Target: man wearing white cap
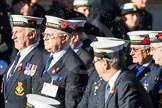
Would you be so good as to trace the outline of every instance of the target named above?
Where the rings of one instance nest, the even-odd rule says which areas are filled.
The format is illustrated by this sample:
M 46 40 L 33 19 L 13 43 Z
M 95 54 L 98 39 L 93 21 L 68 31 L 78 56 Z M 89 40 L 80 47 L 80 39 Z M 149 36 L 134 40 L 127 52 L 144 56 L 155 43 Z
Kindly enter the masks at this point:
M 160 72 L 156 71 L 159 69 L 159 66 L 156 65 L 154 60 L 153 59 L 151 54 L 150 56 L 150 38 L 148 34 L 152 33 L 150 32 L 152 31 L 135 31 L 133 32 L 129 32 L 128 35 L 130 36 L 131 44 L 131 50 L 130 55 L 132 56 L 134 64 L 130 65 L 129 68 L 130 69 L 134 72 L 136 76 L 140 81 L 143 85 L 145 89 L 149 94 L 151 98 L 155 108 L 156 108 L 158 100 L 158 93 L 157 88 L 159 88 L 159 86 L 157 82 L 159 81 L 159 78 Z
M 43 95 L 50 96 L 59 101 L 60 101 L 60 105 L 57 106 L 57 108 L 76 108 L 76 107 L 80 100 L 85 87 L 87 82 L 87 72 L 85 68 L 84 64 L 77 55 L 71 48 L 69 44 L 71 40 L 71 35 L 72 29 L 71 29 L 73 25 L 70 24 L 66 21 L 60 18 L 51 16 L 46 16 L 47 21 L 46 24 L 46 28 L 44 34 L 44 42 L 45 48 L 49 53 L 49 55 L 46 60 L 46 64 L 42 73 L 42 74 L 38 80 L 38 82 L 33 89 L 34 93 L 42 94 Z
M 73 7 L 74 5 L 74 10 L 83 14 L 84 14 L 87 19 L 88 19 L 90 14 L 89 11 L 89 5 L 88 0 L 74 0 Z
M 125 42 L 123 41 L 104 40 L 106 41 L 102 41 L 94 42 L 90 45 L 93 47 L 95 53 L 94 62 L 93 62 L 97 71 L 99 75 L 105 82 L 106 83 L 101 86 L 100 86 L 98 91 L 96 95 L 97 95 L 97 101 L 93 104 L 95 104 L 95 108 L 143 108 L 153 108 L 152 105 L 151 101 L 148 94 L 146 92 L 138 80 L 131 71 L 126 68 L 125 69 L 123 62 L 124 62 L 123 55 L 124 57 L 123 50 L 123 46 Z M 88 107 L 91 108 L 91 106 Z
M 151 50 L 150 54 L 153 56 L 153 60 L 154 59 L 156 64 L 160 66 L 160 69 L 155 72 L 156 83 L 155 89 L 153 90 L 154 94 L 152 97 L 155 97 L 151 100 L 153 100 L 155 108 L 161 108 L 162 106 L 162 54 L 161 56 L 162 52 L 162 31 L 154 31 L 151 33 L 149 33 L 149 35 L 151 42 Z
M 39 28 L 42 21 L 42 18 L 31 17 L 29 16 L 16 15 L 12 15 L 13 23 L 13 33 L 12 38 L 14 42 L 15 46 L 15 48 L 19 50 L 15 59 L 11 64 L 7 70 L 5 75 L 4 76 L 4 88 L 5 104 L 5 108 L 25 108 L 26 106 L 26 100 L 27 102 L 26 94 L 31 93 L 32 93 L 32 78 L 40 71 L 37 71 L 43 67 L 40 65 L 43 65 L 41 61 L 42 61 L 43 49 L 42 50 L 39 46 L 39 32 L 38 28 Z

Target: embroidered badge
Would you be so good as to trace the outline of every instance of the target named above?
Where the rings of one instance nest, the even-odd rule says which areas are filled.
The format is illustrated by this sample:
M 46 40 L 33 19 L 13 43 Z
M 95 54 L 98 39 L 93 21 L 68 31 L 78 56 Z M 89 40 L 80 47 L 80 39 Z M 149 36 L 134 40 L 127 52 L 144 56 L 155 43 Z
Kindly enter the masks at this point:
M 15 90 L 15 94 L 19 96 L 23 96 L 24 95 L 24 91 L 23 84 L 22 82 L 18 82 L 18 84 Z

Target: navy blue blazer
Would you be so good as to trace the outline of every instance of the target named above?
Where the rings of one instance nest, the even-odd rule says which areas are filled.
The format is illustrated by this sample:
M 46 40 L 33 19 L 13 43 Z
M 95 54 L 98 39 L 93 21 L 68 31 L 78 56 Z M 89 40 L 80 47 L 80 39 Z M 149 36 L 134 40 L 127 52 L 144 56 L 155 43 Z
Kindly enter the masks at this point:
M 5 108 L 24 108 L 26 107 L 27 97 L 26 99 L 26 94 L 32 93 L 32 78 L 35 77 L 30 75 L 24 74 L 25 69 L 26 71 L 27 64 L 30 64 L 31 66 L 36 66 L 37 68 L 36 70 L 33 68 L 35 71 L 35 74 L 39 73 L 38 69 L 42 67 L 39 66 L 42 65 L 42 61 L 41 63 L 43 56 L 43 49 L 37 47 L 32 50 L 32 51 L 28 53 L 26 57 L 22 60 L 21 65 L 20 67 L 16 69 L 12 77 L 11 78 L 10 84 L 7 86 L 9 86 L 7 91 L 4 91 L 5 103 Z M 4 86 L 6 83 L 6 79 L 8 70 L 7 70 L 5 75 L 4 76 Z
M 59 87 L 55 98 L 53 99 L 59 100 L 61 104 L 57 106 L 54 107 L 59 108 L 76 108 L 82 97 L 84 91 L 86 87 L 88 78 L 87 72 L 83 62 L 80 59 L 76 53 L 69 47 L 69 48 L 64 55 L 60 58 L 58 62 L 51 67 L 46 73 L 45 75 L 37 77 L 37 83 L 33 88 L 33 93 L 42 95 L 41 94 L 41 91 L 43 87 L 44 82 L 49 83 L 51 83 L 53 77 L 57 78 L 53 80 L 53 85 L 55 85 Z M 52 70 L 55 69 L 57 68 L 56 72 Z
M 159 66 L 155 64 L 154 60 L 152 60 L 150 64 L 142 71 L 141 72 L 137 77 L 140 81 L 145 89 L 149 94 L 152 100 L 154 107 L 154 108 L 158 108 L 160 98 L 160 94 L 159 91 L 161 86 L 160 81 L 162 72 L 161 74 L 161 70 Z M 138 67 L 137 64 L 134 64 L 129 67 L 129 68 L 134 71 L 135 74 L 137 69 L 136 67 Z

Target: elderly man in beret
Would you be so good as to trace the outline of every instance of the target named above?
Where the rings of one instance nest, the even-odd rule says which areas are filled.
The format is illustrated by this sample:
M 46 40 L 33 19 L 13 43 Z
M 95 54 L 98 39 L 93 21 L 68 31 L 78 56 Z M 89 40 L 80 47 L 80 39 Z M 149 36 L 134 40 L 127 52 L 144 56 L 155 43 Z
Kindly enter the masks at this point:
M 60 101 L 60 105 L 56 106 L 56 108 L 76 108 L 76 107 L 80 101 L 85 88 L 87 83 L 87 72 L 83 62 L 81 60 L 78 56 L 71 48 L 69 44 L 71 40 L 72 35 L 71 34 L 73 25 L 69 24 L 68 22 L 63 19 L 56 17 L 46 15 L 46 19 L 47 19 L 45 32 L 43 33 L 44 37 L 43 36 L 45 48 L 49 53 L 46 60 L 46 64 L 43 72 L 39 79 L 38 77 L 38 82 L 33 89 L 34 93 L 40 94 L 42 95 L 49 96 L 59 101 Z
M 34 81 L 33 79 L 39 71 L 37 70 L 41 69 L 41 68 L 43 64 L 41 61 L 42 61 L 43 49 L 39 47 L 39 32 L 41 32 L 37 29 L 40 27 L 42 20 L 42 18 L 38 18 L 29 16 L 16 15 L 12 15 L 13 23 L 13 33 L 12 38 L 14 42 L 15 48 L 18 49 L 18 52 L 15 58 L 12 62 L 7 70 L 5 75 L 4 76 L 4 90 L 5 104 L 5 108 L 24 108 L 26 107 L 27 97 L 26 99 L 26 94 L 32 93 L 32 82 Z
M 149 94 L 152 100 L 154 107 L 156 108 L 159 96 L 158 89 L 161 86 L 158 84 L 160 75 L 160 71 L 157 70 L 160 68 L 159 66 L 155 64 L 155 62 L 150 54 L 151 49 L 150 48 L 150 40 L 151 42 L 149 35 L 152 31 L 135 31 L 133 32 L 129 32 L 128 35 L 130 36 L 131 44 L 131 50 L 130 55 L 132 56 L 133 62 L 135 64 L 130 65 L 129 68 L 130 69 L 134 72 L 136 76 L 140 81 L 143 85 L 145 89 Z

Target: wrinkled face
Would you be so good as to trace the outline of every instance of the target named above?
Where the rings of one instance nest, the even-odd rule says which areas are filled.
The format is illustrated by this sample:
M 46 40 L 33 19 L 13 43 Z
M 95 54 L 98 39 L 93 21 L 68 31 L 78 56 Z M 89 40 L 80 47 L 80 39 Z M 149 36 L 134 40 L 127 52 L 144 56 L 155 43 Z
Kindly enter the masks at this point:
M 146 7 L 147 0 L 130 0 L 135 4 L 136 4 L 138 8 L 142 8 Z
M 56 52 L 60 51 L 63 46 L 64 43 L 63 38 L 65 37 L 58 35 L 60 34 L 60 30 L 49 28 L 47 27 L 45 30 L 44 35 L 44 39 L 43 37 L 45 49 L 49 52 L 55 53 Z
M 101 58 L 94 57 L 93 63 L 97 72 L 99 75 L 99 77 L 102 77 L 104 71 L 103 68 L 104 70 L 103 65 L 104 65 Z
M 63 7 L 68 8 L 73 6 L 73 4 L 74 0 L 58 0 Z
M 131 54 L 133 61 L 133 63 L 135 63 L 139 65 L 143 65 L 149 55 L 149 53 L 145 50 L 143 50 L 140 46 L 136 45 L 132 45 L 130 46 L 131 48 L 130 56 Z
M 160 43 L 151 43 L 150 47 L 151 45 L 151 50 L 150 54 L 153 55 L 153 59 L 155 60 L 155 63 L 161 66 L 162 66 L 162 44 Z
M 83 6 L 85 7 L 78 7 L 74 10 L 81 13 L 84 14 L 84 17 L 85 15 L 88 20 L 90 15 L 89 11 L 89 7 Z
M 21 50 L 25 49 L 28 45 L 27 43 L 29 42 L 30 38 L 27 34 L 26 32 L 26 28 L 22 27 L 13 27 L 13 33 L 12 38 L 14 42 L 15 48 L 19 50 Z
M 130 30 L 134 30 L 136 26 L 137 26 L 139 21 L 139 17 L 137 13 L 132 13 L 124 15 L 124 19 L 125 23 Z

